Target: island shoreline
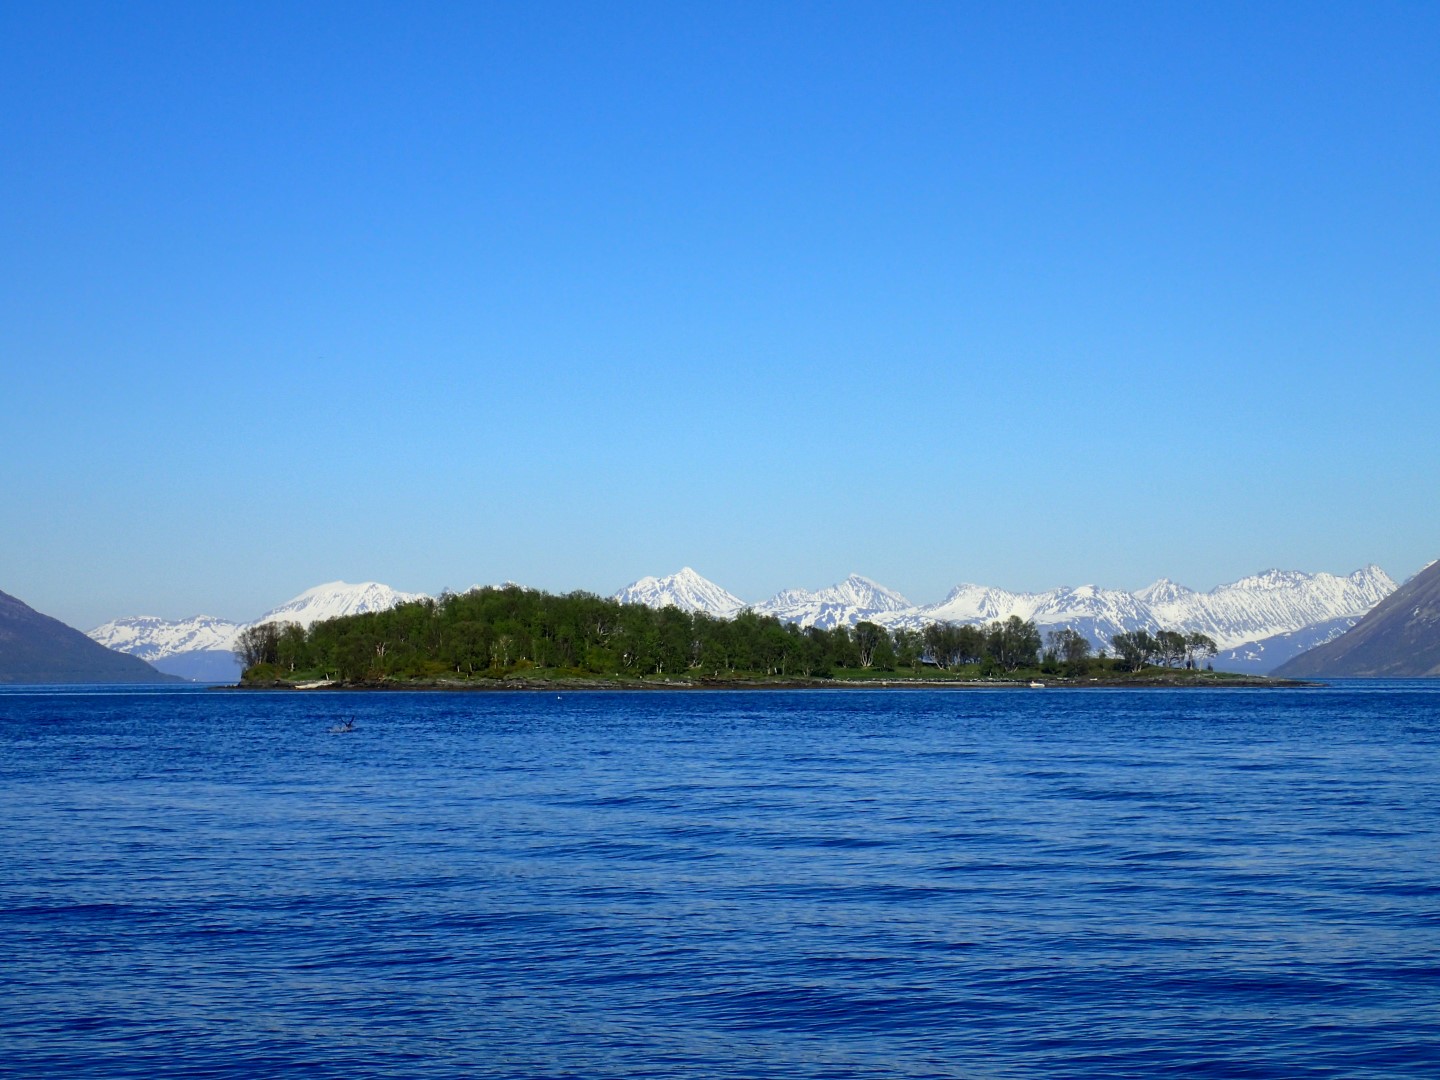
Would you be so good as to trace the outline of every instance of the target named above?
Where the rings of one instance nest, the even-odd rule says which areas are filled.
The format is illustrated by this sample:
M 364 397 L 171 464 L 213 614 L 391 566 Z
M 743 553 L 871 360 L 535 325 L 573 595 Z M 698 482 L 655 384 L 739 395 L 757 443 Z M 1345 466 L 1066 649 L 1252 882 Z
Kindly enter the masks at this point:
M 745 680 L 705 679 L 671 681 L 514 678 L 479 681 L 435 679 L 405 680 L 357 680 L 295 683 L 282 680 L 268 680 L 213 687 L 225 691 L 265 691 L 377 693 L 412 692 L 463 693 L 525 692 L 622 692 L 691 691 L 904 690 L 974 690 L 1211 689 L 1290 689 L 1323 687 L 1323 682 L 1242 675 L 1209 677 L 1139 677 L 1127 679 L 1110 678 L 1077 680 L 1055 679 L 1039 685 L 1017 680 L 932 680 L 920 679 L 856 680 L 808 679 Z

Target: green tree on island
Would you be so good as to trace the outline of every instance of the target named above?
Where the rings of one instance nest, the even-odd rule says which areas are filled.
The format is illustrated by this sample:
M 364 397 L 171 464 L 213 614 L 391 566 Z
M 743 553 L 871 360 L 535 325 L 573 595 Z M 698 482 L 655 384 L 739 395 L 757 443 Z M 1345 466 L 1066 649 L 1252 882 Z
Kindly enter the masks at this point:
M 1216 653 L 1214 642 L 1203 635 L 1141 630 L 1114 636 L 1115 660 L 1091 660 L 1091 642 L 1074 628 L 1052 629 L 1043 641 L 1035 622 L 1014 617 L 983 624 L 933 623 L 921 630 L 885 627 L 870 620 L 835 628 L 801 627 L 747 609 L 728 619 L 676 609 L 626 605 L 585 592 L 556 595 L 507 585 L 407 603 L 388 610 L 327 620 L 304 629 L 297 625 L 271 623 L 245 628 L 234 647 L 250 681 L 313 678 L 367 683 L 448 678 L 452 681 L 494 680 L 547 672 L 546 677 L 654 680 L 868 678 L 904 669 L 911 676 L 976 678 L 1042 671 L 1076 677 L 1092 669 L 1139 671 L 1153 664 L 1194 666 Z

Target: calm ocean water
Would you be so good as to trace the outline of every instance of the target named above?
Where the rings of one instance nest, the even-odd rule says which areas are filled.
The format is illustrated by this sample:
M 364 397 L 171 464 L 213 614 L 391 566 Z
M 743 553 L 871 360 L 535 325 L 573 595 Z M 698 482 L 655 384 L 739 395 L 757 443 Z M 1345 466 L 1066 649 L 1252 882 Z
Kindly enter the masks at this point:
M 1061 691 L 556 694 L 246 694 L 194 691 L 0 692 L 0 1076 L 89 1077 L 1077 1077 L 1440 1077 L 1440 686 L 1410 682 L 1285 691 Z

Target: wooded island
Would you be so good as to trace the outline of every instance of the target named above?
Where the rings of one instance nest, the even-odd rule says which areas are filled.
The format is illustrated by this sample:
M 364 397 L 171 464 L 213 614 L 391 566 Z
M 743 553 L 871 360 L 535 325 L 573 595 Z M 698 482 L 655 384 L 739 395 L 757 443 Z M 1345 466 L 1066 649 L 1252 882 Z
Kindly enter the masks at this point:
M 983 625 L 936 623 L 920 629 L 884 627 L 864 620 L 853 627 L 805 628 L 747 610 L 727 619 L 670 607 L 655 609 L 576 592 L 559 595 L 513 586 L 484 588 L 408 603 L 383 611 L 318 622 L 307 630 L 293 623 L 266 623 L 245 629 L 236 649 L 244 668 L 242 686 L 311 684 L 488 686 L 574 682 L 586 685 L 692 685 L 922 682 L 1145 679 L 1266 682 L 1200 670 L 1217 649 L 1206 635 L 1143 630 L 1115 635 L 1112 655 L 1095 651 L 1088 639 L 1069 627 L 1041 634 L 1035 623 L 1015 616 Z

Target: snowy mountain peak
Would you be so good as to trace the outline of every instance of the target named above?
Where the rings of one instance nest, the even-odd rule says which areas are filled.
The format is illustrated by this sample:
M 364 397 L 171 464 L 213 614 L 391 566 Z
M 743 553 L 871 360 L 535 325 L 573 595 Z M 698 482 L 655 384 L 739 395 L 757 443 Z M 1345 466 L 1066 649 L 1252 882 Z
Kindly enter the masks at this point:
M 344 616 L 387 610 L 400 604 L 427 598 L 425 594 L 401 592 L 386 585 L 375 582 L 352 584 L 340 580 L 309 588 L 287 602 L 267 612 L 256 620 L 256 624 L 279 622 L 293 622 L 307 628 L 317 622 Z
M 1132 594 L 1140 601 L 1147 604 L 1169 604 L 1179 602 L 1194 594 L 1194 590 L 1179 584 L 1166 577 L 1161 577 L 1150 585 Z
M 911 602 L 901 594 L 861 575 L 851 573 L 845 580 L 826 590 L 821 590 L 821 594 L 832 594 L 839 599 L 856 607 L 868 610 L 903 610 L 913 606 Z
M 969 583 L 963 583 L 954 587 L 940 604 L 916 609 L 929 615 L 930 621 L 980 622 L 1003 618 L 1014 612 L 1015 606 L 1021 595 L 1002 589 Z
M 863 611 L 894 611 L 903 610 L 913 606 L 909 600 L 899 593 L 859 574 L 851 574 L 841 582 L 818 590 L 791 589 L 783 591 L 766 604 L 772 605 L 783 597 L 787 603 L 825 603 L 846 605 Z
M 613 598 L 623 604 L 640 604 L 657 609 L 669 606 L 692 612 L 702 612 L 718 617 L 731 617 L 748 606 L 741 600 L 687 566 L 676 573 L 663 577 L 648 576 L 635 581 L 615 594 Z
M 1378 566 L 1374 564 L 1369 564 L 1346 576 L 1345 580 L 1354 585 L 1364 588 L 1380 587 L 1387 589 L 1387 594 L 1398 586 L 1388 574 Z M 1434 563 L 1428 563 L 1426 568 Z

